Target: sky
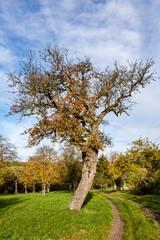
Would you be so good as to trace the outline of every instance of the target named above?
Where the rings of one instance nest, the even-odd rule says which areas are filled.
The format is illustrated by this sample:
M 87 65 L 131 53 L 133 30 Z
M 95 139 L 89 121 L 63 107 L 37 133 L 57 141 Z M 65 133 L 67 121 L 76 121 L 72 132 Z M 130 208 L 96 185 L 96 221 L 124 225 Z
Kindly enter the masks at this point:
M 136 140 L 140 137 L 145 138 L 147 137 L 158 144 L 160 143 L 160 96 L 159 92 L 160 88 L 160 29 L 160 1 L 158 0 L 91 0 L 33 0 L 0 0 L 0 135 L 5 137 L 16 146 L 20 159 L 24 161 L 35 152 L 35 148 L 26 148 L 27 144 L 27 136 L 20 135 L 25 129 L 32 126 L 34 121 L 33 119 L 24 119 L 20 122 L 18 116 L 6 117 L 13 96 L 8 92 L 7 77 L 7 72 L 14 72 L 18 70 L 18 58 L 25 59 L 27 50 L 30 49 L 38 51 L 48 44 L 54 44 L 55 40 L 61 46 L 69 48 L 71 52 L 82 59 L 86 56 L 89 56 L 94 65 L 102 70 L 108 66 L 112 67 L 115 60 L 122 64 L 126 64 L 128 60 L 132 61 L 136 60 L 145 62 L 149 57 L 155 60 L 154 70 L 157 72 L 156 81 L 150 84 L 134 97 L 136 104 L 133 106 L 129 116 L 123 115 L 117 118 L 114 114 L 110 114 L 106 117 L 110 124 L 103 129 L 112 139 L 113 146 L 105 150 L 105 154 L 114 151 L 124 151 L 131 146 L 132 141 Z M 45 140 L 41 144 L 50 144 L 49 140 Z M 57 143 L 53 148 L 58 149 Z

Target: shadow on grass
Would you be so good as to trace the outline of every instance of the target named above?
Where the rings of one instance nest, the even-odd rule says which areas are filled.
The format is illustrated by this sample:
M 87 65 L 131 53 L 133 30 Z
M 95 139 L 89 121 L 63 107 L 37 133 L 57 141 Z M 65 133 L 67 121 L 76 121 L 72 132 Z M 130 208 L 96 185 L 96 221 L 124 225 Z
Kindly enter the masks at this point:
M 15 198 L 5 199 L 0 199 L 0 212 L 1 210 L 5 210 L 5 209 L 17 204 L 25 200 L 20 200 L 17 196 L 16 198 L 14 197 Z
M 145 206 L 150 208 L 156 212 L 160 214 L 160 195 L 144 195 L 142 196 L 138 196 L 132 197 L 133 200 L 140 203 L 144 204 Z
M 89 192 L 83 204 L 82 209 L 86 204 L 87 206 L 87 203 L 91 200 L 93 196 L 92 192 Z
M 96 189 L 95 192 L 97 191 L 99 193 L 107 193 L 108 194 L 116 192 L 116 190 L 110 189 Z

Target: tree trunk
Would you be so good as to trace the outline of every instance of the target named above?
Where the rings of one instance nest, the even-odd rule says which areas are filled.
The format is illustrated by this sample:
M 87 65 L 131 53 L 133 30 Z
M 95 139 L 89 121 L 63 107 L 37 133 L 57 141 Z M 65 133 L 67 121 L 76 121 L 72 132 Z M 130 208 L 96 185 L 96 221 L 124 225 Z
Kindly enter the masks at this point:
M 121 187 L 120 186 L 116 186 L 116 191 L 119 191 L 120 193 Z
M 47 185 L 47 193 L 51 192 L 50 191 L 50 187 L 48 183 Z
M 45 197 L 45 190 L 46 192 L 45 187 L 45 183 L 42 182 L 42 192 Z
M 7 194 L 8 192 L 6 184 L 5 186 L 5 190 L 4 194 Z
M 27 194 L 27 184 L 25 184 L 25 194 Z
M 18 194 L 18 186 L 17 181 L 14 181 L 15 189 L 15 194 Z
M 35 182 L 34 181 L 32 186 L 33 188 L 33 193 L 35 193 Z
M 92 185 L 93 181 L 96 171 L 97 160 L 98 154 L 98 150 L 89 149 L 88 151 L 84 153 L 83 151 L 82 156 L 83 162 L 82 175 L 81 180 L 71 201 L 68 206 L 69 209 L 72 210 L 80 210 L 90 189 Z

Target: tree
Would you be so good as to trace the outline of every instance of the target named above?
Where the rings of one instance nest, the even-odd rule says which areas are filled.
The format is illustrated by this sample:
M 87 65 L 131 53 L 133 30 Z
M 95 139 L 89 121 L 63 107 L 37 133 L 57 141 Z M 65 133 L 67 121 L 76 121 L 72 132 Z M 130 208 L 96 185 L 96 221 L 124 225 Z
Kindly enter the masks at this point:
M 150 171 L 153 171 L 160 170 L 160 152 L 159 145 L 151 141 L 147 138 L 145 139 L 139 138 L 139 139 L 132 142 L 133 146 L 129 149 L 127 150 L 126 155 L 129 160 L 133 163 L 140 166 L 140 167 L 150 169 Z
M 9 142 L 6 138 L 1 135 L 0 136 L 0 185 L 6 182 L 6 172 L 8 172 L 8 170 L 6 168 L 8 164 L 12 161 L 14 161 L 18 159 L 18 158 L 15 146 Z
M 20 182 L 24 184 L 26 194 L 27 192 L 27 187 L 30 187 L 32 184 L 33 190 L 34 193 L 35 191 L 35 184 L 38 183 L 42 183 L 42 191 L 45 196 L 46 188 L 46 186 L 49 193 L 50 184 L 57 182 L 58 176 L 57 165 L 58 164 L 54 162 L 55 158 L 55 151 L 53 151 L 53 149 L 48 146 L 45 146 L 38 148 L 35 155 L 29 158 L 29 159 L 25 164 L 23 168 L 22 175 L 20 179 Z
M 38 162 L 39 167 L 39 171 L 38 174 L 39 178 L 42 183 L 42 189 L 44 196 L 45 194 L 46 188 L 47 186 L 47 190 L 49 193 L 50 184 L 56 181 L 58 177 L 57 170 L 57 164 L 54 163 L 55 159 L 56 153 L 51 147 L 47 146 L 44 146 L 37 149 L 37 154 L 36 154 Z
M 105 185 L 110 183 L 112 182 L 110 172 L 109 174 L 110 167 L 110 163 L 108 159 L 102 154 L 99 158 L 97 164 L 97 169 L 96 174 L 94 180 L 94 186 L 96 187 L 100 187 L 102 189 Z
M 2 188 L 4 188 L 4 192 L 5 194 L 9 192 L 7 191 L 10 190 L 12 191 L 14 188 L 14 193 L 17 194 L 18 194 L 18 188 L 20 185 L 18 187 L 18 184 L 22 174 L 22 167 L 17 167 L 17 166 L 15 167 L 5 167 L 2 172 L 2 176 L 3 180 L 2 185 L 3 183 Z M 14 185 L 14 187 L 11 186 Z
M 52 147 L 45 145 L 44 145 L 40 147 L 36 150 L 36 155 L 39 156 L 40 156 L 41 161 L 49 160 L 50 161 L 56 161 L 57 159 L 57 154 Z
M 106 146 L 110 143 L 110 139 L 99 128 L 103 121 L 105 116 L 111 112 L 114 112 L 118 116 L 123 113 L 128 113 L 132 102 L 132 95 L 138 91 L 140 87 L 144 87 L 154 79 L 154 72 L 149 72 L 154 63 L 153 59 L 147 60 L 145 64 L 142 62 L 128 63 L 128 66 L 120 66 L 116 61 L 112 70 L 108 67 L 103 71 L 96 70 L 89 59 L 85 58 L 83 61 L 78 59 L 74 60 L 70 58 L 68 50 L 59 48 L 56 44 L 52 49 L 49 45 L 40 55 L 41 61 L 39 65 L 32 53 L 30 53 L 26 62 L 21 61 L 19 74 L 9 73 L 9 84 L 16 96 L 10 109 L 10 114 L 21 114 L 21 117 L 30 116 L 37 116 L 37 123 L 25 132 L 30 134 L 29 145 L 37 144 L 46 137 L 50 137 L 53 142 L 60 141 L 67 141 L 72 145 L 76 146 L 81 151 L 83 164 L 81 180 L 75 193 L 73 198 L 67 207 L 72 210 L 75 209 L 80 210 L 92 184 L 96 171 L 98 151 Z
M 133 167 L 135 169 L 133 165 L 130 160 L 129 161 L 125 154 L 121 153 L 115 153 L 110 164 L 109 174 L 110 172 L 110 174 L 113 178 L 115 182 L 116 186 L 116 190 L 120 191 L 120 187 L 124 186 L 123 185 L 123 178 L 126 173 L 130 171 L 132 171 Z
M 76 150 L 74 146 L 73 146 L 68 145 L 63 148 L 59 158 L 60 160 L 58 164 L 59 166 L 59 180 L 60 180 L 59 184 L 66 188 L 70 190 L 72 189 L 75 191 L 79 183 L 81 178 L 82 166 L 82 162 L 80 153 L 77 151 Z
M 160 190 L 159 186 L 160 182 L 160 152 L 159 145 L 151 141 L 150 142 L 148 138 L 144 139 L 140 138 L 137 140 L 132 142 L 133 146 L 129 149 L 126 152 L 126 158 L 131 162 L 132 166 L 132 172 L 130 175 L 130 180 L 132 184 L 132 192 L 137 194 L 152 193 L 157 192 Z
M 0 162 L 1 164 L 4 163 L 15 160 L 19 159 L 18 158 L 15 146 L 8 141 L 7 139 L 0 135 Z
M 34 186 L 35 181 L 33 173 L 34 170 L 32 169 L 33 165 L 33 162 L 30 162 L 29 161 L 25 162 L 25 163 L 22 170 L 22 174 L 20 179 L 19 182 L 23 184 L 25 189 L 25 193 L 27 193 L 27 188 L 32 186 L 33 187 L 33 191 L 34 189 L 33 184 Z M 33 192 L 35 192 L 34 190 Z

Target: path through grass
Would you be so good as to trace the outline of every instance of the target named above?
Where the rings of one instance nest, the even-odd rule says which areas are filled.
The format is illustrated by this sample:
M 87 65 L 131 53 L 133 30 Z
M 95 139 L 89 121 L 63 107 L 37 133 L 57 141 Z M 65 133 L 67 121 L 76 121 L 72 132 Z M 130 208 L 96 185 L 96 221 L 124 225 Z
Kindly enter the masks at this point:
M 124 228 L 125 232 L 124 237 L 127 240 L 156 240 L 160 239 L 159 230 L 159 229 L 155 221 L 149 216 L 144 213 L 144 211 L 132 200 L 135 200 L 134 196 L 126 193 L 112 192 L 101 191 L 101 195 L 102 194 L 108 198 L 114 203 L 117 205 L 119 211 L 121 216 L 125 223 L 125 227 Z M 143 199 L 143 197 L 139 195 L 139 200 L 140 202 L 140 198 L 144 200 L 145 199 L 150 199 L 149 197 Z M 152 199 L 155 203 L 157 198 L 155 198 L 155 202 L 154 200 L 154 196 L 152 196 Z M 157 204 L 157 209 L 158 211 L 159 207 Z M 159 195 L 159 199 L 160 201 L 160 197 Z M 144 202 L 143 200 L 142 203 Z M 149 200 L 148 203 L 149 205 Z M 156 204 L 155 207 L 156 209 Z

